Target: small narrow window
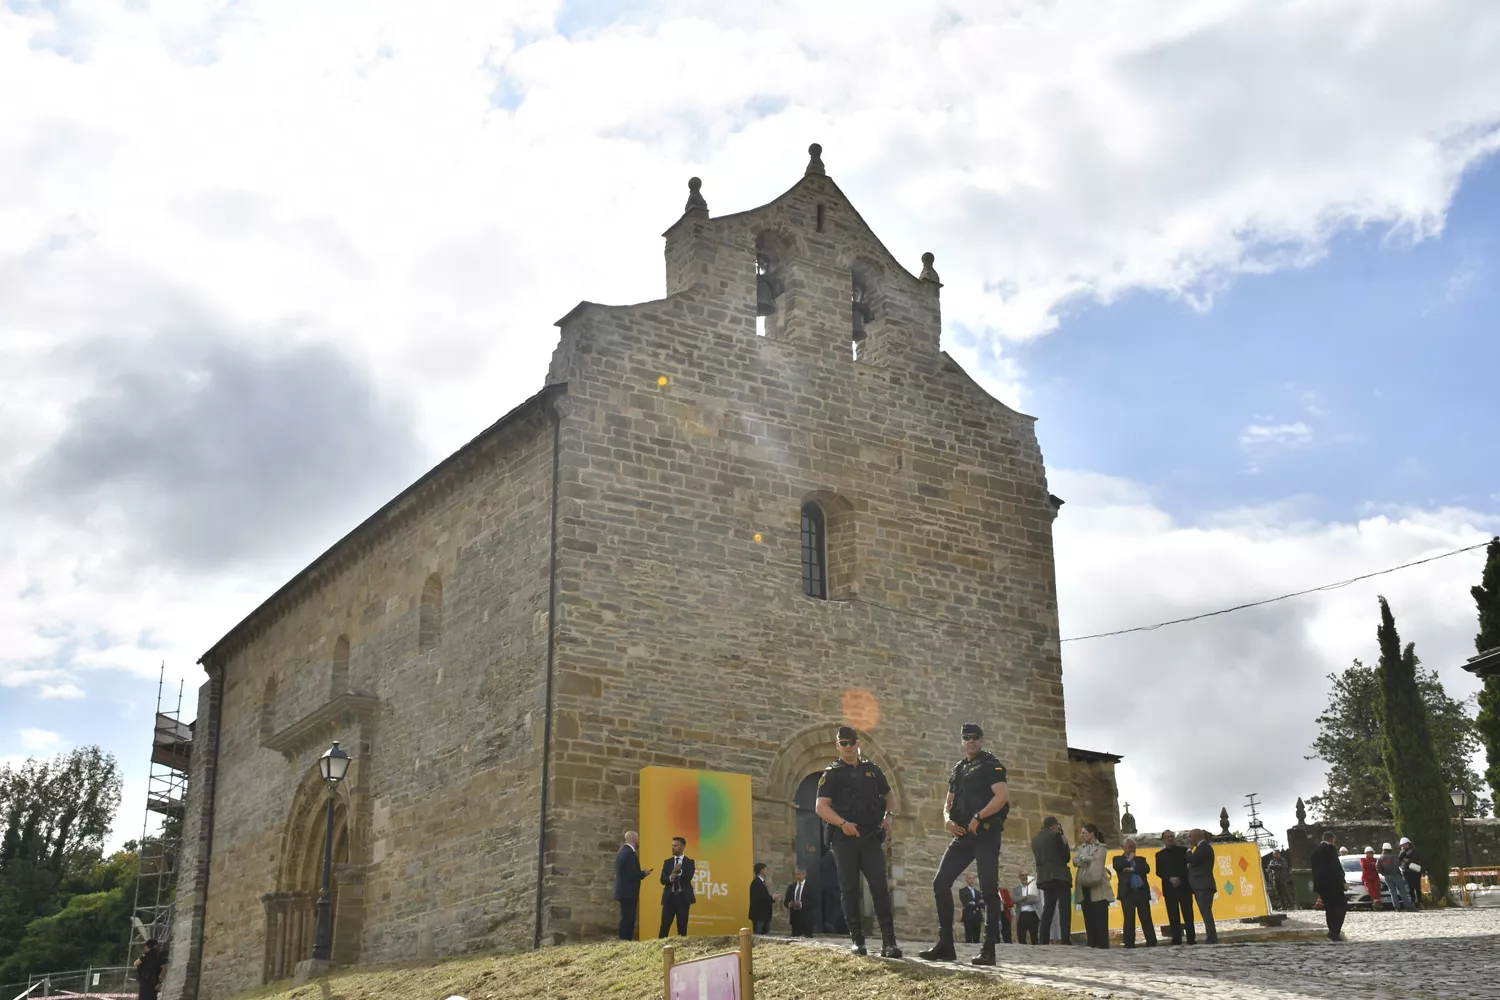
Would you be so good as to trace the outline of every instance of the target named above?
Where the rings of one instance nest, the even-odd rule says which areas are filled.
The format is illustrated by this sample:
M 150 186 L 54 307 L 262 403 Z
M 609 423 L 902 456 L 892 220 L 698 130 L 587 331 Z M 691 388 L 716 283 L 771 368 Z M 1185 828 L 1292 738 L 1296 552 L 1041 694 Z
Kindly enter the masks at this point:
M 335 643 L 331 664 L 330 689 L 330 697 L 335 698 L 349 691 L 349 642 L 346 636 L 340 635 Z
M 762 337 L 766 336 L 766 316 L 756 316 L 756 335 Z
M 423 590 L 419 612 L 418 635 L 418 653 L 424 653 L 440 645 L 443 620 L 443 591 L 441 579 L 435 572 L 427 580 Z
M 801 556 L 804 593 L 808 596 L 819 599 L 827 599 L 827 575 L 826 528 L 825 516 L 822 506 L 813 500 L 804 504 L 801 510 Z
M 264 686 L 260 714 L 260 735 L 262 742 L 271 739 L 275 734 L 275 712 L 277 696 L 277 683 L 274 676 L 267 680 Z
M 816 218 L 815 225 L 816 231 L 820 233 L 824 231 L 825 217 L 825 205 L 820 203 L 816 207 Z

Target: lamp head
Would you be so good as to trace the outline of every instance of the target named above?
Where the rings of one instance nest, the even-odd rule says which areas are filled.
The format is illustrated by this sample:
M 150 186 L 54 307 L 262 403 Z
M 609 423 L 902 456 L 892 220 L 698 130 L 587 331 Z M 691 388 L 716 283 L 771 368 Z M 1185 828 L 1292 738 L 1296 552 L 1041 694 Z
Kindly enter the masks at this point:
M 334 785 L 343 780 L 346 775 L 350 762 L 350 756 L 339 747 L 339 743 L 335 740 L 329 750 L 319 759 L 319 771 L 324 781 L 330 785 Z
M 1466 795 L 1464 789 L 1454 789 L 1450 794 L 1450 798 L 1455 808 L 1461 808 L 1465 805 Z

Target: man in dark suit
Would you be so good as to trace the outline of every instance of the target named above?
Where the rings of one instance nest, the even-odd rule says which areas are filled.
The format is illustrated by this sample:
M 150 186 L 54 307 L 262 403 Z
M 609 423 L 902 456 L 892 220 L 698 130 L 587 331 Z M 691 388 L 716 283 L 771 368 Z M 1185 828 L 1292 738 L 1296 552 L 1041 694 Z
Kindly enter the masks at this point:
M 1060 923 L 1060 944 L 1071 944 L 1071 921 L 1073 908 L 1071 897 L 1072 876 L 1069 866 L 1071 852 L 1062 832 L 1061 824 L 1056 817 L 1048 816 L 1043 820 L 1043 827 L 1031 842 L 1036 868 L 1036 883 L 1042 891 L 1044 903 L 1041 918 L 1041 944 L 1049 944 L 1054 913 L 1058 915 Z
M 812 937 L 814 932 L 813 905 L 814 888 L 806 880 L 806 872 L 799 867 L 795 872 L 795 881 L 787 887 L 781 898 L 784 906 L 788 909 L 793 937 Z
M 959 891 L 959 898 L 962 909 L 962 917 L 966 943 L 980 943 L 980 936 L 984 919 L 984 900 L 977 885 L 975 873 L 971 872 L 966 875 L 965 884 Z
M 1335 942 L 1343 940 L 1341 931 L 1348 908 L 1344 870 L 1336 848 L 1337 840 L 1336 834 L 1330 831 L 1323 834 L 1322 842 L 1311 851 L 1309 860 L 1313 889 L 1323 900 L 1328 937 Z
M 768 889 L 765 863 L 756 863 L 754 867 L 754 876 L 750 888 L 749 916 L 754 934 L 769 934 L 770 925 L 774 912 L 774 904 L 782 898 Z
M 1195 845 L 1188 856 L 1188 881 L 1205 927 L 1205 942 L 1209 944 L 1218 943 L 1213 914 L 1213 902 L 1217 889 L 1215 866 L 1215 853 L 1205 830 L 1194 829 L 1191 838 Z
M 621 940 L 635 940 L 641 882 L 651 870 L 641 868 L 638 853 L 639 836 L 636 831 L 625 833 L 624 842 L 616 856 L 615 867 L 614 898 L 619 902 L 620 912 L 618 935 Z
M 1135 948 L 1137 916 L 1140 921 L 1147 947 L 1155 947 L 1157 943 L 1151 912 L 1150 888 L 1147 878 L 1152 871 L 1148 861 L 1136 853 L 1137 845 L 1133 839 L 1125 839 L 1123 846 L 1123 853 L 1114 859 L 1113 864 L 1117 874 L 1117 895 L 1123 911 L 1123 926 L 1124 948 Z
M 1187 847 L 1177 843 L 1174 831 L 1167 830 L 1162 833 L 1163 847 L 1156 852 L 1156 870 L 1160 880 L 1163 899 L 1166 907 L 1172 944 L 1182 945 L 1184 931 L 1188 945 L 1195 945 L 1195 926 L 1193 906 L 1193 897 L 1188 878 Z
M 692 883 L 695 867 L 694 860 L 685 856 L 686 838 L 674 837 L 672 843 L 672 856 L 665 861 L 660 880 L 663 886 L 662 899 L 662 914 L 658 938 L 667 938 L 675 919 L 679 937 L 686 937 L 690 906 L 696 901 Z

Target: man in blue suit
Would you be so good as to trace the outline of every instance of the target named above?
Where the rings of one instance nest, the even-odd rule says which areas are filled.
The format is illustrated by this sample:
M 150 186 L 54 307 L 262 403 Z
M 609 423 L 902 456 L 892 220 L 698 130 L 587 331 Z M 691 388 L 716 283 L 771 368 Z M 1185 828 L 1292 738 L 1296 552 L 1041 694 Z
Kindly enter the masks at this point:
M 616 855 L 615 868 L 614 898 L 620 903 L 620 917 L 618 935 L 621 940 L 635 940 L 641 881 L 649 874 L 650 869 L 641 869 L 638 853 L 639 836 L 637 832 L 631 831 L 625 834 L 624 843 Z

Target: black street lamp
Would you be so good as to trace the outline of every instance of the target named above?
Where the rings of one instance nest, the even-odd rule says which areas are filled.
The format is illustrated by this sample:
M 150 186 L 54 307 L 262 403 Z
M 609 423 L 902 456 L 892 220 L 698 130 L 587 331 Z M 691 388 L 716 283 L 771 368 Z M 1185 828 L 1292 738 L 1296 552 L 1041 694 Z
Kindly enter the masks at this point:
M 1465 820 L 1466 814 L 1466 792 L 1462 789 L 1454 789 L 1450 794 L 1450 798 L 1454 806 L 1459 812 L 1459 822 L 1464 853 L 1464 865 L 1466 869 L 1472 867 L 1470 852 L 1467 841 Z
M 331 747 L 319 760 L 319 771 L 328 788 L 327 817 L 325 837 L 325 851 L 321 892 L 317 904 L 316 934 L 312 954 L 313 961 L 326 962 L 331 958 L 331 870 L 334 830 L 335 790 L 339 782 L 345 778 L 350 761 L 349 755 L 339 747 L 339 743 L 334 741 Z

